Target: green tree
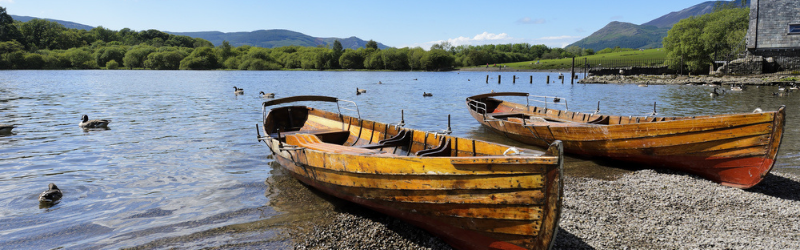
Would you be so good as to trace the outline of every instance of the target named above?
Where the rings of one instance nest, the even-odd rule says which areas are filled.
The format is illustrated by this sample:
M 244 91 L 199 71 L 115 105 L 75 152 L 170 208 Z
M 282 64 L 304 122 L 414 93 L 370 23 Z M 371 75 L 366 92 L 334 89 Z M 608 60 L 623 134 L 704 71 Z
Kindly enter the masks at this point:
M 372 41 L 374 40 L 370 40 L 366 43 L 365 48 L 371 48 L 375 50 L 379 50 L 377 43 L 378 42 Z
M 17 28 L 14 24 L 14 20 L 11 16 L 7 14 L 6 9 L 0 6 L 0 42 L 10 41 L 13 40 L 20 39 L 21 35 Z
M 111 46 L 107 47 L 98 48 L 95 52 L 95 58 L 97 65 L 106 65 L 109 61 L 113 60 L 118 62 L 123 60 L 127 52 L 125 48 L 120 46 Z
M 447 52 L 443 50 L 439 49 L 435 49 L 428 52 L 423 56 L 421 60 L 423 69 L 424 68 L 427 70 L 431 70 L 448 69 L 452 67 L 454 62 L 454 57 Z
M 73 48 L 66 51 L 66 55 L 69 59 L 73 68 L 82 69 L 94 69 L 99 68 L 91 53 L 87 48 Z
M 105 28 L 101 26 L 99 26 L 90 30 L 89 32 L 92 36 L 94 39 L 92 40 L 100 40 L 104 42 L 109 42 L 113 41 L 118 40 L 117 35 L 117 33 L 109 29 Z
M 118 64 L 115 60 L 111 60 L 106 63 L 106 69 L 113 70 L 118 69 L 119 67 L 119 62 Z
M 20 31 L 28 49 L 55 49 L 64 47 L 60 46 L 56 42 L 61 33 L 67 29 L 62 25 L 56 22 L 53 22 L 42 19 L 33 19 L 20 25 Z
M 340 66 L 344 69 L 359 69 L 363 68 L 363 64 L 364 58 L 356 50 L 348 49 L 343 52 L 339 59 Z
M 741 50 L 740 45 L 745 36 L 749 21 L 749 9 L 727 8 L 701 16 L 686 18 L 675 24 L 663 41 L 664 48 L 667 52 L 667 62 L 671 69 L 679 69 L 682 62 L 689 71 L 705 71 L 712 62 L 714 54 L 734 54 Z
M 331 68 L 341 68 L 339 63 L 339 59 L 343 53 L 344 52 L 343 47 L 341 43 L 339 40 L 335 40 L 333 44 L 332 52 L 333 52 L 331 60 L 332 64 Z
M 180 61 L 180 69 L 185 70 L 207 70 L 214 69 L 218 68 L 218 63 L 217 59 L 216 54 L 213 48 L 207 47 L 201 47 L 196 49 L 187 57 Z
M 153 47 L 148 45 L 140 45 L 133 47 L 127 51 L 123 59 L 123 65 L 129 69 L 138 68 L 144 67 L 144 62 L 149 54 L 154 52 L 157 50 Z

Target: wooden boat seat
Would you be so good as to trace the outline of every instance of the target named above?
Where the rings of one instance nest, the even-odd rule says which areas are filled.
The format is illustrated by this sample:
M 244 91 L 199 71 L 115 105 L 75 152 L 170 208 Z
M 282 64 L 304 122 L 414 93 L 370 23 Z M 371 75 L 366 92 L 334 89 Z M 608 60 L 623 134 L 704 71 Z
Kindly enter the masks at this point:
M 399 133 L 389 139 L 381 140 L 377 143 L 373 144 L 359 145 L 353 147 L 356 147 L 370 149 L 377 149 L 387 147 L 393 147 L 406 146 L 410 145 L 411 138 L 412 138 L 408 130 L 401 130 Z
M 295 133 L 284 136 L 287 144 L 293 145 L 310 149 L 333 153 L 344 153 L 364 155 L 383 154 L 387 152 L 376 150 L 356 147 L 352 147 L 336 144 L 323 142 L 320 138 L 313 134 Z
M 270 134 L 272 138 L 285 139 L 287 135 L 302 134 L 308 134 L 317 136 L 320 140 L 324 142 L 337 144 L 342 143 L 350 136 L 350 132 L 345 130 L 337 129 L 320 129 L 316 130 L 308 130 L 290 131 Z
M 608 116 L 603 115 L 596 118 L 585 123 L 592 124 L 603 124 L 608 125 L 610 120 Z
M 443 157 L 451 156 L 450 151 L 450 146 L 451 142 L 450 139 L 446 139 L 445 141 L 443 136 L 442 140 L 443 140 L 438 147 L 429 149 L 422 150 L 418 151 L 415 155 L 423 157 L 432 157 L 436 156 Z
M 495 113 L 487 113 L 486 116 L 497 119 L 514 117 L 521 118 L 525 118 L 526 116 L 525 114 L 517 112 L 499 112 Z

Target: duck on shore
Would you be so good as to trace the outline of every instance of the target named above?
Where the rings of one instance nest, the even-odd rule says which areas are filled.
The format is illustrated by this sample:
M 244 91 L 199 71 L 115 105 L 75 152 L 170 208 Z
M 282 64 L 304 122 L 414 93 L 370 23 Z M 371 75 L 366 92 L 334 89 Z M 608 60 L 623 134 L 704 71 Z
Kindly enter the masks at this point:
M 48 184 L 48 190 L 47 190 L 43 192 L 39 195 L 38 200 L 40 203 L 44 203 L 51 204 L 56 202 L 62 198 L 63 194 L 61 190 L 53 183 Z
M 244 94 L 243 89 L 239 88 L 238 88 L 235 86 L 233 86 L 235 90 L 234 93 L 237 94 Z
M 264 98 L 274 98 L 275 94 L 273 93 L 266 93 L 262 91 L 260 91 L 259 94 Z
M 84 128 L 104 128 L 108 127 L 106 126 L 112 121 L 103 119 L 89 120 L 87 115 L 83 115 L 81 119 L 83 121 L 79 123 L 79 127 Z

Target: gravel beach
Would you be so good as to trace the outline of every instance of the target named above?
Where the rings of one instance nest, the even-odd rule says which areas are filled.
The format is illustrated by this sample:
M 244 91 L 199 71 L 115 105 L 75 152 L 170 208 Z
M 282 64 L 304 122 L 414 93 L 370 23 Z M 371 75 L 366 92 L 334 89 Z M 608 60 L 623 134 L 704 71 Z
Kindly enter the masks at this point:
M 559 230 L 554 249 L 800 249 L 800 177 L 783 173 L 770 173 L 761 184 L 748 190 L 726 187 L 695 176 L 673 171 L 645 169 L 632 172 L 612 181 L 580 177 L 565 177 L 564 203 Z M 450 249 L 442 241 L 421 230 L 396 219 L 367 210 L 339 204 L 350 208 L 335 212 L 332 223 L 325 225 L 316 225 L 313 230 L 292 235 L 295 249 Z

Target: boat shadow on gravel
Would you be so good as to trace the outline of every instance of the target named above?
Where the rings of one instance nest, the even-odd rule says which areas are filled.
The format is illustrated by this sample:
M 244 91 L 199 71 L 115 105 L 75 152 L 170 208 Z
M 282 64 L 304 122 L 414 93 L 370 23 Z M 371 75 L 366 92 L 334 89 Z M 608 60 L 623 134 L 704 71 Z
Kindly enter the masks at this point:
M 757 193 L 781 199 L 796 201 L 800 201 L 800 181 L 782 176 L 784 174 L 777 175 L 773 173 L 769 173 L 760 183 L 748 189 L 742 189 L 747 192 Z M 704 178 L 688 173 L 668 169 L 650 168 L 660 174 L 681 175 L 689 176 L 693 178 L 704 179 Z
M 580 238 L 569 232 L 560 227 L 559 227 L 555 242 L 552 248 L 553 250 L 562 249 L 596 249 L 585 242 Z
M 770 173 L 758 184 L 751 188 L 744 190 L 749 192 L 758 193 L 782 199 L 796 201 L 800 201 L 800 182 L 792 179 L 771 173 Z

